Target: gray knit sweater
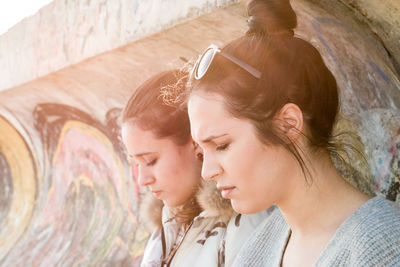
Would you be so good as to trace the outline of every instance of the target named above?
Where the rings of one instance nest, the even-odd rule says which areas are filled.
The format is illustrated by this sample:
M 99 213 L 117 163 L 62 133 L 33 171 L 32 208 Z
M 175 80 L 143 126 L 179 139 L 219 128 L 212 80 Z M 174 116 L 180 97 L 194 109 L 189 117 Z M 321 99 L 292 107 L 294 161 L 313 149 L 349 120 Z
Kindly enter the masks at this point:
M 400 266 L 400 208 L 394 203 L 386 200 L 382 197 L 374 197 L 365 203 L 344 221 L 318 258 L 313 266 Z M 254 232 L 238 255 L 237 259 L 233 265 L 237 267 L 250 266 L 258 267 L 261 266 L 280 266 L 283 251 L 290 233 L 290 229 L 279 209 L 275 208 L 270 217 L 263 222 Z

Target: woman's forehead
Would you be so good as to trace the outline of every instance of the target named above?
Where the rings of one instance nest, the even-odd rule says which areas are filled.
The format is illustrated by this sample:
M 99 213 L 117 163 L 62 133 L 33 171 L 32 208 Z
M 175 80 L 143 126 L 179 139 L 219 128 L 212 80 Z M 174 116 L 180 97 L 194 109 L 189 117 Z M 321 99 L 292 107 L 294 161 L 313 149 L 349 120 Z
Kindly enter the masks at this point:
M 234 116 L 226 109 L 226 106 L 221 96 L 217 94 L 213 94 L 216 98 L 211 95 L 207 95 L 204 97 L 200 95 L 194 96 L 189 102 L 188 110 L 191 126 L 192 136 L 195 141 L 200 142 L 207 140 L 211 137 L 216 136 L 228 135 L 238 133 L 249 130 L 251 126 L 248 119 L 241 119 Z

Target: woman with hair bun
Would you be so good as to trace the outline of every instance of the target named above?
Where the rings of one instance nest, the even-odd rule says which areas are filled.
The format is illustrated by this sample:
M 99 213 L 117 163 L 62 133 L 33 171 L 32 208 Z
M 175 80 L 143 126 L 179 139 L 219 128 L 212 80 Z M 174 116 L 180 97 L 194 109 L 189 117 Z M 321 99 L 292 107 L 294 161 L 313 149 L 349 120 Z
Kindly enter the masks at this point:
M 152 234 L 147 243 L 141 265 L 142 267 L 165 266 L 223 266 L 225 262 L 230 262 L 242 245 L 227 246 L 227 254 L 225 258 L 225 251 L 224 238 L 228 222 L 235 214 L 228 200 L 222 199 L 215 186 L 215 181 L 203 182 L 201 178 L 202 151 L 193 141 L 190 135 L 190 126 L 187 111 L 180 108 L 178 104 L 165 104 L 161 95 L 164 90 L 170 89 L 182 91 L 187 81 L 187 73 L 183 71 L 171 70 L 154 75 L 136 89 L 126 105 L 122 113 L 122 138 L 127 150 L 129 157 L 137 171 L 139 184 L 149 189 L 142 204 L 140 222 L 148 225 Z M 234 236 L 238 239 L 246 238 L 253 229 L 252 225 L 260 223 L 266 216 L 262 215 L 247 216 L 243 223 L 234 228 L 242 230 Z
M 297 25 L 297 18 L 288 0 L 252 0 L 247 3 L 250 30 L 245 35 L 231 42 L 221 49 L 212 45 L 202 54 L 193 69 L 187 99 L 192 136 L 204 152 L 202 175 L 205 180 L 215 180 L 223 198 L 230 199 L 235 212 L 250 214 L 270 208 L 271 214 L 255 231 L 239 254 L 234 266 L 400 266 L 400 208 L 381 197 L 372 197 L 363 193 L 345 181 L 335 167 L 330 155 L 336 151 L 332 143 L 332 132 L 339 109 L 339 95 L 335 78 L 325 64 L 319 52 L 308 42 L 294 36 L 294 30 Z

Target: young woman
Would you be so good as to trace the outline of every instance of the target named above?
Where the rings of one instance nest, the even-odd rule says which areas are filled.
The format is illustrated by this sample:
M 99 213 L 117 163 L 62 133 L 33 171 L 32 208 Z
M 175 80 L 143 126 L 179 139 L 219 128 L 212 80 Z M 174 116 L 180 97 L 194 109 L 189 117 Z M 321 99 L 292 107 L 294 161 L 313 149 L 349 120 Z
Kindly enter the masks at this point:
M 234 215 L 229 200 L 223 200 L 216 189 L 214 182 L 203 184 L 200 173 L 202 162 L 202 151 L 194 143 L 191 138 L 189 120 L 186 111 L 173 104 L 169 105 L 165 104 L 161 96 L 161 92 L 168 87 L 181 91 L 187 80 L 187 73 L 174 70 L 160 73 L 150 78 L 136 90 L 128 102 L 122 113 L 122 137 L 130 158 L 137 168 L 138 180 L 141 186 L 148 187 L 150 196 L 144 203 L 146 215 L 141 218 L 141 222 L 153 222 L 153 232 L 147 244 L 141 266 L 223 266 L 225 259 L 223 237 L 225 233 L 229 219 Z M 247 223 L 240 228 L 244 230 L 241 238 L 247 237 L 249 232 L 253 230 L 248 226 L 260 222 L 264 216 L 247 219 Z M 230 249 L 226 260 L 231 261 L 242 244 Z
M 204 156 L 202 175 L 206 180 L 215 180 L 223 198 L 230 199 L 234 210 L 240 213 L 255 213 L 277 205 L 268 219 L 257 229 L 238 256 L 234 266 L 397 266 L 400 262 L 400 210 L 395 204 L 380 197 L 371 198 L 347 183 L 335 168 L 330 156 L 332 130 L 339 109 L 338 90 L 335 78 L 324 63 L 319 53 L 310 43 L 294 36 L 293 30 L 297 23 L 296 16 L 288 0 L 254 0 L 248 2 L 249 29 L 245 36 L 233 41 L 222 49 L 212 45 L 199 58 L 192 72 L 191 89 L 188 94 L 188 109 L 193 137 L 203 150 Z

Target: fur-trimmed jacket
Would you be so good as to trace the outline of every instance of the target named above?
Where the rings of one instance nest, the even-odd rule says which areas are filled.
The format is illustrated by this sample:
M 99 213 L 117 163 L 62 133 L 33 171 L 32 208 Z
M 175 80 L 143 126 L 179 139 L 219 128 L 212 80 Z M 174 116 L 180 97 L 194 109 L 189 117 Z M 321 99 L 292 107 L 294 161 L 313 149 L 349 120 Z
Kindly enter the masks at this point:
M 162 267 L 161 260 L 171 253 L 170 252 L 177 243 L 178 247 L 172 259 L 167 266 L 181 267 L 185 266 L 196 267 L 230 266 L 234 260 L 240 249 L 255 228 L 259 224 L 266 218 L 266 214 L 262 213 L 251 215 L 241 215 L 234 212 L 231 206 L 230 201 L 222 198 L 216 187 L 214 181 L 204 183 L 197 193 L 196 198 L 203 210 L 198 216 L 194 218 L 190 226 L 186 231 L 175 222 L 173 212 L 160 201 L 152 197 L 151 200 L 144 204 L 146 214 L 142 217 L 142 221 L 152 222 L 152 234 L 147 243 L 141 265 L 141 267 Z

